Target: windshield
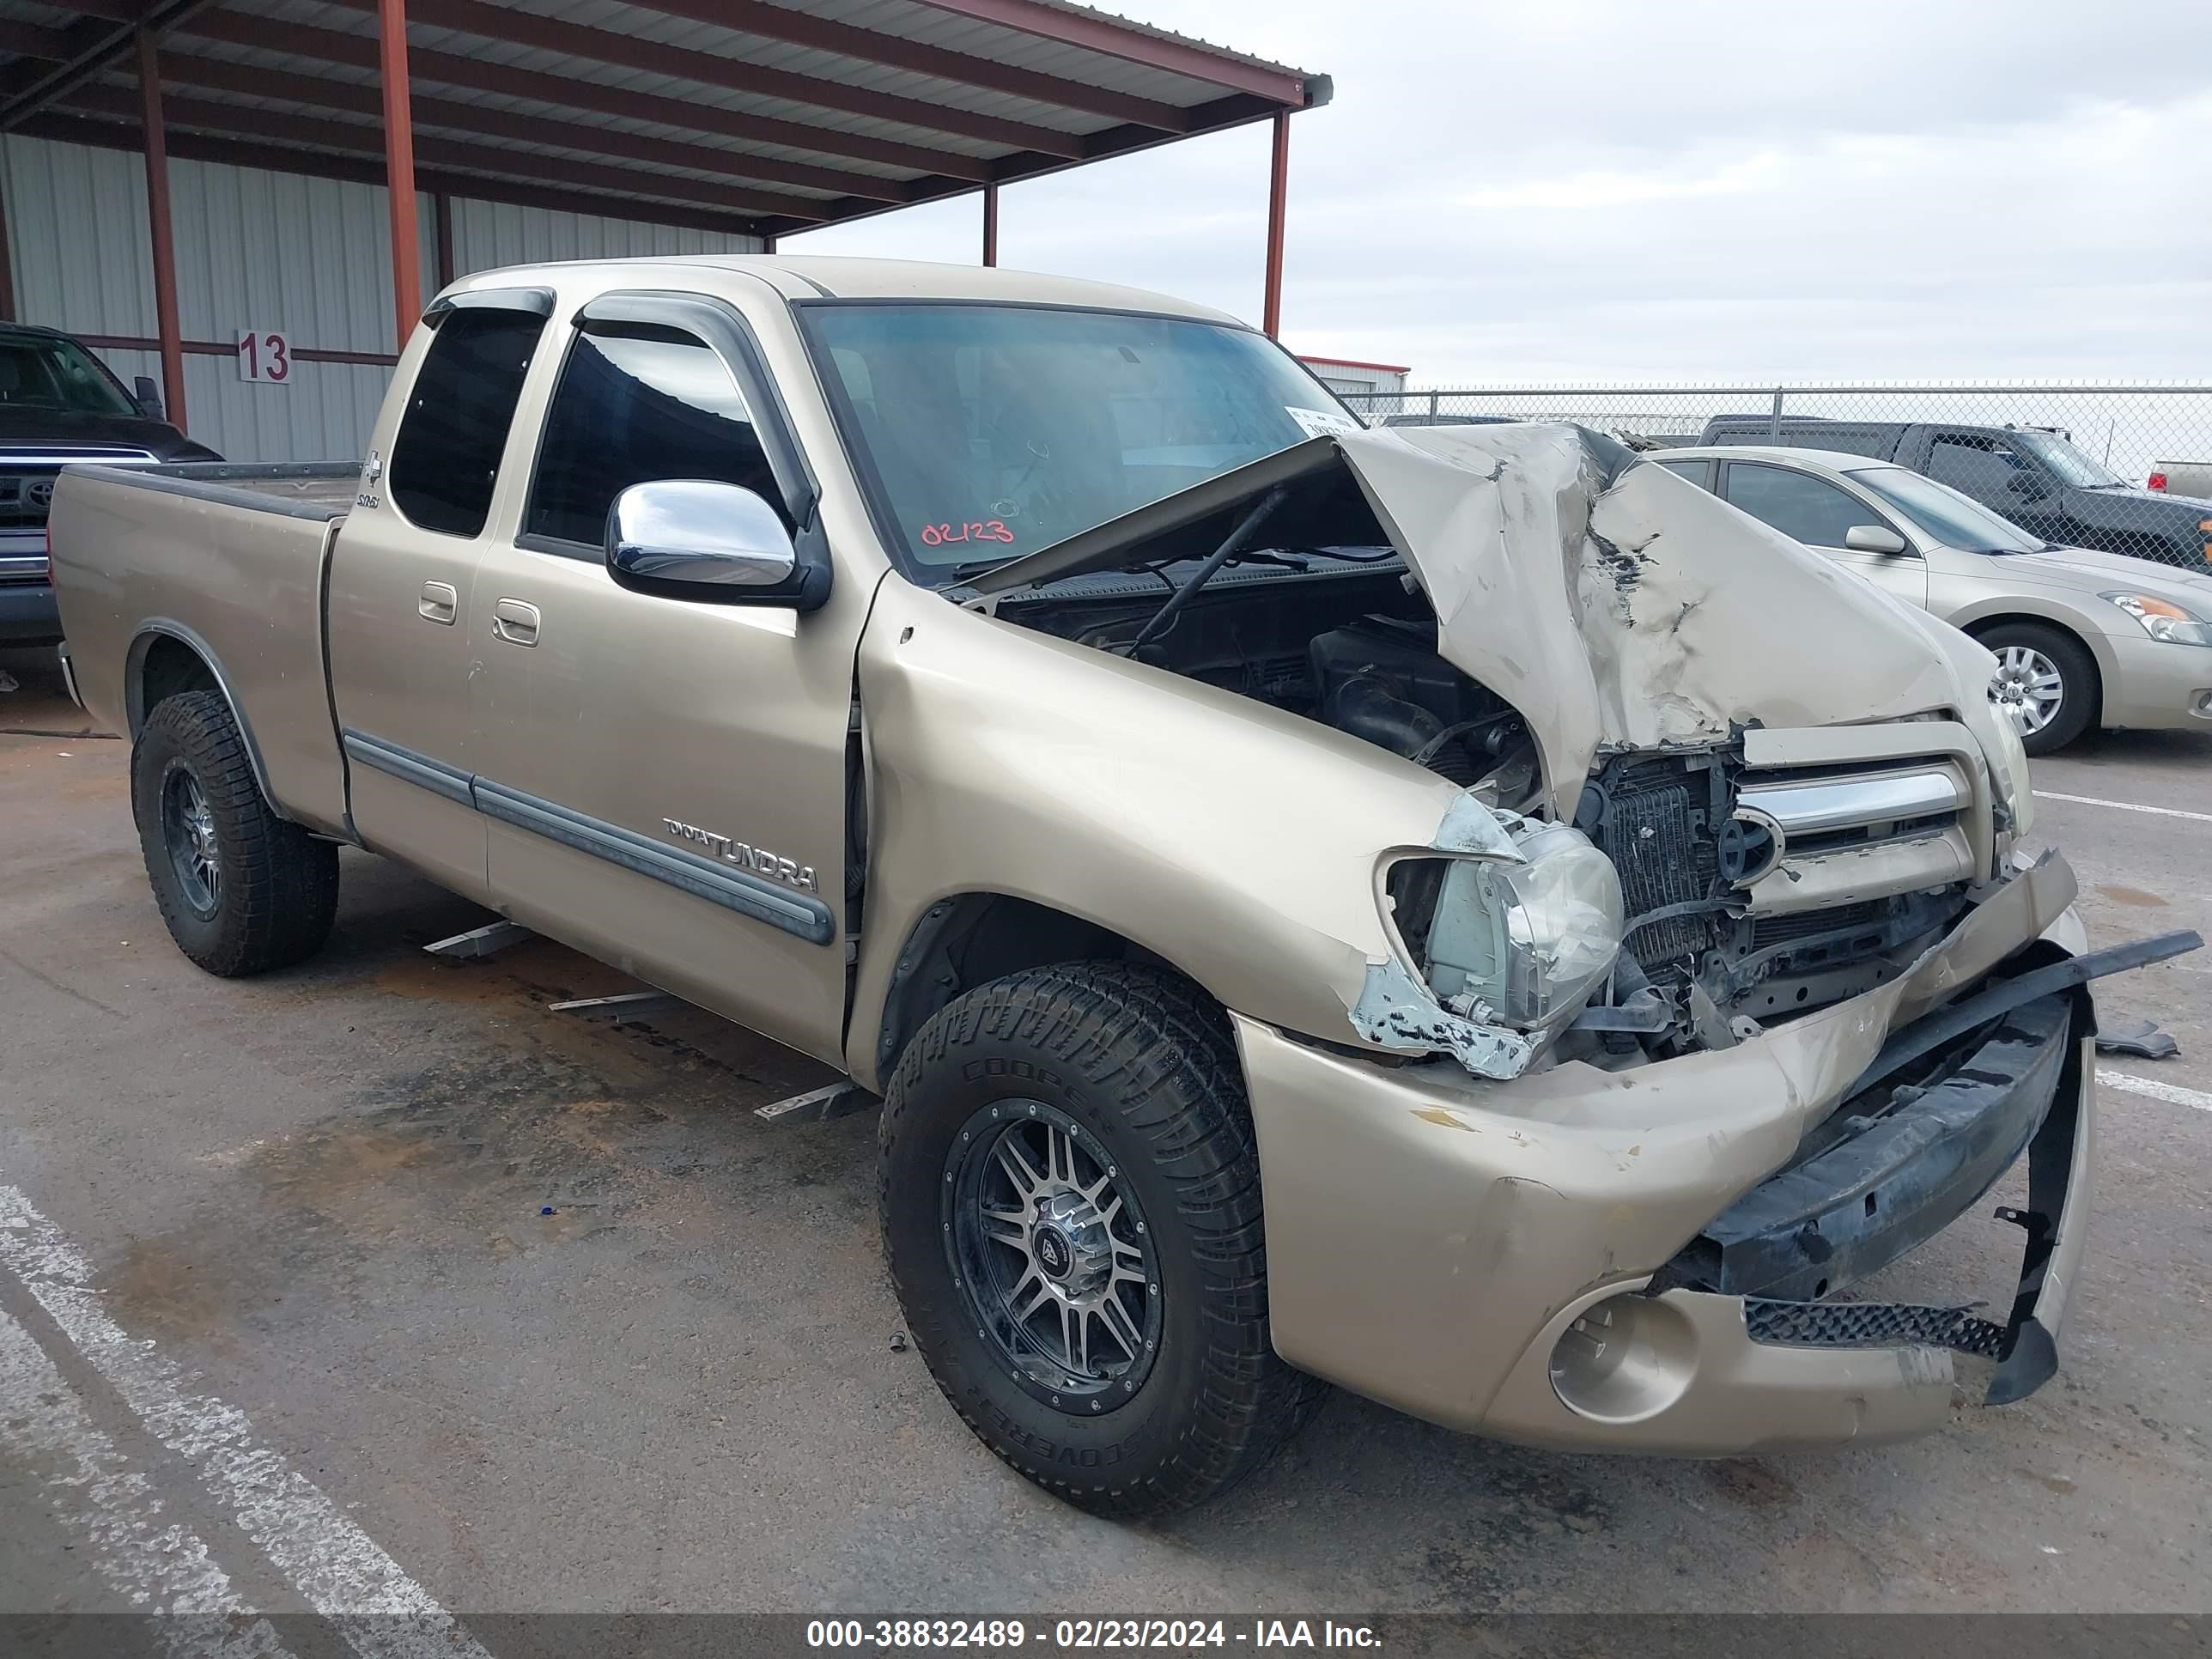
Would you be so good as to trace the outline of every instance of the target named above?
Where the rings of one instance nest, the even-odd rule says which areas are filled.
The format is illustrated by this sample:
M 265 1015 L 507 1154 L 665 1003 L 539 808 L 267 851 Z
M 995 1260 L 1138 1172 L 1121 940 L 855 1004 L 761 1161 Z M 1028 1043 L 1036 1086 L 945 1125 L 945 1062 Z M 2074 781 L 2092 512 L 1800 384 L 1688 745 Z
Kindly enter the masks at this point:
M 2014 430 L 2008 434 L 2014 447 L 2037 461 L 2064 485 L 2091 488 L 2124 484 L 2124 481 L 2067 440 L 2052 434 L 2027 430 Z
M 893 552 L 914 568 L 977 567 L 1030 553 L 1324 431 L 1358 426 L 1332 396 L 1267 337 L 1240 327 L 1139 314 L 1021 305 L 835 302 L 801 307 L 804 325 Z
M 1948 546 L 1976 552 L 2008 553 L 2039 551 L 2046 545 L 2042 540 L 1948 485 L 1901 468 L 1882 467 L 1852 471 L 1848 476 L 1888 502 L 1926 534 Z
M 59 410 L 106 415 L 137 416 L 140 410 L 102 365 L 75 341 L 58 337 L 21 335 L 0 337 L 0 407 Z

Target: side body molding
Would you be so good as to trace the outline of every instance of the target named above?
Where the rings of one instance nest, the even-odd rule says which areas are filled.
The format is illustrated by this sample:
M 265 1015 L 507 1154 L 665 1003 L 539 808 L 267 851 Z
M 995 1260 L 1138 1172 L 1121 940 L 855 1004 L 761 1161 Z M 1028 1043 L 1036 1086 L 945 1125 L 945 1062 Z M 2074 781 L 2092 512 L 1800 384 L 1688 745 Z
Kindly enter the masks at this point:
M 349 759 L 468 806 L 486 816 L 568 846 L 817 945 L 828 945 L 835 936 L 835 915 L 826 902 L 813 895 L 798 892 L 724 862 L 657 842 L 637 833 L 476 775 L 350 728 L 342 734 Z

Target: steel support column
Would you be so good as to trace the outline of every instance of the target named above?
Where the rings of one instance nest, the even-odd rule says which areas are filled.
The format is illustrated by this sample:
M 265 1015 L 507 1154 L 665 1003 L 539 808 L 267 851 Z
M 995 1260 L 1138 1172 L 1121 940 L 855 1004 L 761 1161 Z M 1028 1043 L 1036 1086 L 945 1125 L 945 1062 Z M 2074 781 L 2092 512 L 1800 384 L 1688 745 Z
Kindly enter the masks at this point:
M 441 191 L 433 196 L 434 237 L 434 276 L 441 290 L 452 283 L 456 276 L 451 192 Z
M 0 321 L 15 321 L 15 307 L 13 280 L 12 254 L 9 240 L 3 191 L 0 191 Z
M 404 0 L 378 0 L 379 42 L 398 348 L 403 351 L 422 311 L 420 254 L 416 213 Z
M 178 301 L 165 128 L 155 36 L 150 30 L 141 28 L 135 41 L 141 95 L 144 165 L 157 332 L 164 385 L 164 414 L 180 431 L 187 429 L 182 337 Z
M 985 183 L 982 193 L 982 265 L 994 268 L 998 263 L 999 222 L 999 185 L 994 181 Z
M 1287 200 L 1289 111 L 1279 111 L 1273 117 L 1271 165 L 1263 297 L 1263 330 L 1271 338 L 1279 336 L 1284 250 Z

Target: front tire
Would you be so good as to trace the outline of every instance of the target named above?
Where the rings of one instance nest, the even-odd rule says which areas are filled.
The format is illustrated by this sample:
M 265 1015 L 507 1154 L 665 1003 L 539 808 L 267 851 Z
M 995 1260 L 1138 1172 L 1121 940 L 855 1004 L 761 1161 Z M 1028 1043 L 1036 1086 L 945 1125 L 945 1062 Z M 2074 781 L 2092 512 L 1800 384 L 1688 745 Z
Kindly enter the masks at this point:
M 2032 623 L 2007 623 L 1978 635 L 1978 641 L 1998 657 L 1998 668 L 1990 691 L 1999 716 L 2008 719 L 2021 737 L 2025 751 L 2032 757 L 2049 754 L 2072 744 L 2095 727 L 2100 700 L 2100 683 L 2094 659 L 2079 641 L 2058 629 Z
M 908 1047 L 889 1086 L 882 1121 L 879 1206 L 892 1279 L 915 1345 L 945 1395 L 987 1447 L 1031 1481 L 1092 1513 L 1128 1519 L 1189 1506 L 1219 1493 L 1261 1467 L 1310 1414 L 1325 1387 L 1283 1364 L 1271 1346 L 1257 1150 L 1227 1020 L 1194 986 L 1169 974 L 1118 963 L 1084 963 L 1027 971 L 968 992 L 932 1018 Z
M 148 717 L 132 750 L 133 810 L 150 884 L 170 936 L 186 957 L 210 974 L 238 977 L 292 965 L 321 947 L 334 921 L 338 878 L 337 848 L 273 811 L 255 781 L 244 740 L 222 696 L 201 690 L 164 699 Z

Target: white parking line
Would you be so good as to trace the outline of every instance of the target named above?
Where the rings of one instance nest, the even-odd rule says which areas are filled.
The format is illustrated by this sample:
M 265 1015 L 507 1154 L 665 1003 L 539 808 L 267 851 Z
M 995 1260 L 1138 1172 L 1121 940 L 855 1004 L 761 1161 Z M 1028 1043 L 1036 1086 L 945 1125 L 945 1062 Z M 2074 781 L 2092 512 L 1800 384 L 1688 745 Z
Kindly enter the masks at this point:
M 0 1184 L 0 1259 L 157 1440 L 191 1465 L 230 1520 L 259 1547 L 313 1611 L 328 1617 L 362 1659 L 489 1659 L 489 1656 L 383 1550 L 260 1437 L 243 1412 L 190 1387 L 196 1381 L 148 1340 L 133 1340 L 104 1311 L 90 1261 L 15 1188 Z
M 239 1620 L 251 1613 L 199 1536 L 185 1525 L 163 1519 L 164 1504 L 144 1474 L 132 1470 L 108 1436 L 95 1425 L 50 1357 L 21 1323 L 0 1310 L 0 1428 L 11 1451 L 34 1462 L 51 1510 L 64 1526 L 88 1543 L 88 1564 L 131 1610 L 160 1616 L 158 1631 L 167 1650 L 178 1656 L 214 1655 L 220 1659 L 291 1659 L 266 1620 Z
M 2212 1113 L 2212 1093 L 2202 1092 L 2161 1081 L 2145 1079 L 2112 1070 L 2100 1069 L 2095 1075 L 2098 1086 L 2113 1088 L 2200 1111 Z
M 2212 823 L 2212 813 L 2195 811 L 2039 790 L 2032 793 L 2037 799 L 2092 805 L 2144 814 L 2169 817 L 2194 821 Z

